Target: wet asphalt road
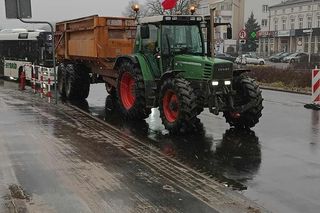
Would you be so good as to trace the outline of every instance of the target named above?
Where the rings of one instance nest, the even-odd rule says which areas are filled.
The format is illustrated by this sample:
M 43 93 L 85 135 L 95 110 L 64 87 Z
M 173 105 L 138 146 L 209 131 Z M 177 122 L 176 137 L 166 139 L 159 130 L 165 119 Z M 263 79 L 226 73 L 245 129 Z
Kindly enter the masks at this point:
M 66 105 L 50 106 L 30 93 L 17 91 L 17 83 L 0 81 L 0 212 L 122 212 L 217 212 L 259 212 L 256 205 L 247 199 L 206 176 L 175 160 L 175 144 L 169 141 L 167 146 L 161 144 L 161 150 L 167 155 L 163 154 L 147 140 L 143 142 L 122 133 L 131 131 L 130 124 L 121 133 L 105 123 L 97 121 L 78 111 Z M 132 125 L 145 132 L 146 123 Z M 145 133 L 141 134 L 136 133 L 142 137 Z
M 1 135 L 0 140 L 0 197 L 6 197 L 4 187 L 13 183 L 19 183 L 27 193 L 33 195 L 31 203 L 28 207 L 36 211 L 55 212 L 100 211 L 104 208 L 108 212 L 135 212 L 140 211 L 153 212 L 159 210 L 163 212 L 213 212 L 212 208 L 196 199 L 184 190 L 172 184 L 166 184 L 166 179 L 155 174 L 153 170 L 140 164 L 120 153 L 112 147 L 97 143 L 93 146 L 87 143 L 93 141 L 99 141 L 97 136 L 84 131 L 82 126 L 76 119 L 60 115 L 60 110 L 54 110 L 54 117 L 50 108 L 29 105 L 21 110 L 29 101 L 12 99 L 0 91 L 1 97 L 5 102 L 0 108 L 1 115 L 0 126 Z M 200 135 L 170 136 L 161 124 L 157 110 L 144 122 L 125 122 L 115 113 L 106 115 L 104 108 L 106 96 L 104 85 L 92 85 L 88 103 L 82 102 L 79 106 L 120 129 L 125 133 L 141 139 L 147 146 L 154 147 L 166 155 L 226 185 L 270 210 L 274 212 L 319 212 L 320 206 L 320 112 L 314 112 L 303 108 L 304 103 L 309 103 L 309 96 L 267 91 L 263 91 L 265 109 L 260 124 L 251 131 L 239 132 L 229 128 L 221 116 L 214 116 L 205 111 L 200 116 L 203 127 Z M 15 88 L 14 84 L 0 81 L 0 88 Z M 79 131 L 78 137 L 68 137 L 69 131 Z M 25 118 L 15 125 L 22 115 Z M 9 105 L 10 110 L 6 110 L 5 106 Z M 1 199 L 0 206 L 5 205 Z M 147 201 L 143 198 L 148 197 Z
M 264 108 L 262 120 L 251 132 L 239 132 L 229 129 L 222 116 L 215 116 L 206 111 L 199 116 L 203 125 L 203 135 L 191 135 L 176 137 L 169 136 L 161 123 L 158 110 L 154 110 L 152 115 L 142 124 L 122 122 L 120 117 L 114 114 L 105 116 L 104 107 L 106 94 L 102 85 L 92 85 L 90 95 L 88 99 L 91 113 L 127 132 L 142 139 L 175 157 L 185 164 L 197 169 L 211 176 L 236 190 L 270 210 L 274 212 L 311 212 L 316 213 L 320 211 L 320 112 L 305 109 L 303 104 L 310 103 L 310 96 L 263 90 Z

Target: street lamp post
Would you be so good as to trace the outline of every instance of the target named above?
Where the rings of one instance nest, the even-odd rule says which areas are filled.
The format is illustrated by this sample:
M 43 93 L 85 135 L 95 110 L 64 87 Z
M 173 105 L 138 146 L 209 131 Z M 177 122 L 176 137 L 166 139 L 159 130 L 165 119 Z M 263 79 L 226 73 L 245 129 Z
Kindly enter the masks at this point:
M 310 65 L 311 62 L 311 51 L 312 47 L 311 49 L 312 43 L 313 30 L 314 16 L 314 0 L 312 0 L 311 10 L 312 12 L 311 26 L 310 33 L 309 41 L 308 50 L 308 61 Z

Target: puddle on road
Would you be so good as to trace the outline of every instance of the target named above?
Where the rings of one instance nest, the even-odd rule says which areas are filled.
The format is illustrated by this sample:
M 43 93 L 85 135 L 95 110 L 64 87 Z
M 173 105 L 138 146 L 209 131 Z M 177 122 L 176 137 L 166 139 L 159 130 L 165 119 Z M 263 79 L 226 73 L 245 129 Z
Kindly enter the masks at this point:
M 163 127 L 158 119 L 148 118 L 149 122 L 144 121 L 128 121 L 121 117 L 119 112 L 108 105 L 105 107 L 89 107 L 88 101 L 73 102 L 72 104 L 93 115 L 103 120 L 119 129 L 126 134 L 136 137 L 146 144 L 155 146 L 166 156 L 174 158 L 196 170 L 213 178 L 236 190 L 247 190 L 246 182 L 253 179 L 259 170 L 261 162 L 261 149 L 259 139 L 252 130 L 244 130 L 228 129 L 218 140 L 207 133 L 200 121 L 197 127 L 196 133 L 179 136 L 170 135 Z M 110 100 L 107 98 L 106 101 L 107 105 Z

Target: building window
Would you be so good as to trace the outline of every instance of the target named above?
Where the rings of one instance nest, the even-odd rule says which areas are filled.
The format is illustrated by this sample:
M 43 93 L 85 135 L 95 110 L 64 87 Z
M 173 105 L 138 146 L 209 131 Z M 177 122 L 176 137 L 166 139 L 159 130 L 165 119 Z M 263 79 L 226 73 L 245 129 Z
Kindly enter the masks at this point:
M 262 19 L 261 25 L 265 27 L 266 26 L 268 25 L 268 20 L 266 19 Z
M 299 18 L 299 29 L 302 29 L 303 27 L 303 18 Z
M 286 30 L 286 19 L 283 19 L 282 22 L 282 29 L 285 30 Z
M 269 9 L 268 5 L 263 5 L 262 7 L 262 11 L 265 13 L 266 13 L 270 10 Z
M 292 30 L 295 29 L 295 19 L 293 17 L 291 20 L 291 28 Z
M 320 28 L 320 16 L 317 16 L 317 27 Z
M 308 8 L 309 12 L 311 9 L 311 5 L 309 5 Z
M 291 12 L 294 12 L 294 8 L 291 8 Z
M 286 10 L 284 8 L 282 11 L 284 15 L 286 11 Z
M 275 16 L 277 14 L 277 10 L 275 10 L 274 12 Z
M 278 29 L 278 20 L 274 20 L 274 30 L 277 31 Z
M 312 28 L 312 17 L 308 17 L 308 28 Z
M 303 7 L 301 5 L 299 8 L 299 11 L 302 11 Z

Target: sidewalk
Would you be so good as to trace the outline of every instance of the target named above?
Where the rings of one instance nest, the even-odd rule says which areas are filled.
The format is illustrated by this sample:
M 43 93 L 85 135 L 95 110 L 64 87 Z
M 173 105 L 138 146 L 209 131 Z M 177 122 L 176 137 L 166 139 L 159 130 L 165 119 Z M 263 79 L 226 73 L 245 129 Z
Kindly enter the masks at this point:
M 27 208 L 29 212 L 143 212 L 256 212 L 262 212 L 256 204 L 209 178 L 162 154 L 158 150 L 143 142 L 128 136 L 108 125 L 81 112 L 62 104 L 57 106 L 48 104 L 32 95 L 9 88 L 16 88 L 17 84 L 9 82 L 0 82 L 0 180 L 5 191 L 11 186 L 17 186 L 19 193 L 14 193 L 15 209 Z

